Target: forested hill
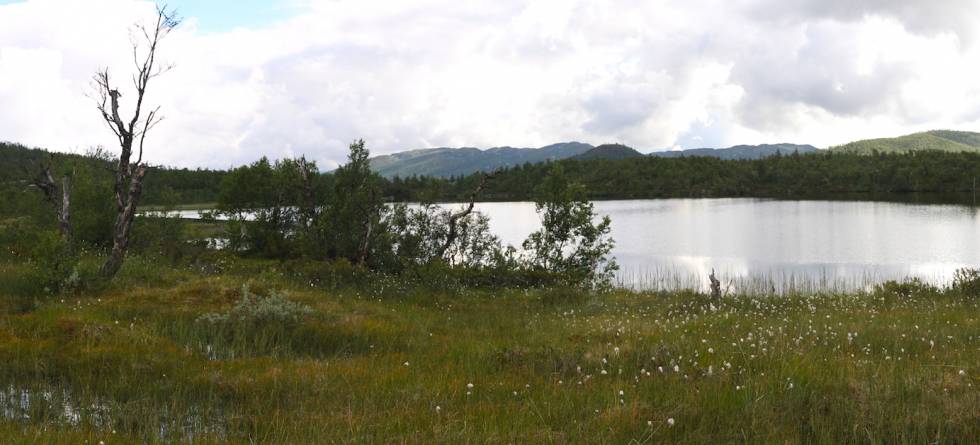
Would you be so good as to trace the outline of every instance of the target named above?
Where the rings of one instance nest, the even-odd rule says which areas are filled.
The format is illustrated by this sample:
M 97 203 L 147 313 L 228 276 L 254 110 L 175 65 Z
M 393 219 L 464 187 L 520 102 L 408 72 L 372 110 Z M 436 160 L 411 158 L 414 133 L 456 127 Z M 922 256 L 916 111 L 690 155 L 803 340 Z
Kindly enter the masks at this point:
M 972 195 L 975 179 L 980 185 L 980 154 L 933 151 L 892 154 L 863 155 L 822 151 L 817 153 L 781 155 L 752 160 L 728 160 L 706 157 L 661 158 L 647 157 L 612 160 L 581 161 L 572 159 L 548 164 L 521 165 L 498 173 L 487 184 L 482 198 L 489 200 L 528 200 L 533 198 L 533 192 L 549 169 L 558 163 L 570 178 L 586 186 L 592 199 L 694 198 L 701 197 L 766 197 L 792 199 L 817 198 L 899 199 L 911 193 L 946 194 L 934 197 L 946 202 L 962 202 Z M 399 200 L 427 199 L 441 201 L 463 201 L 480 181 L 479 174 L 451 180 L 416 178 L 391 180 L 388 194 Z
M 50 152 L 17 144 L 0 142 L 0 184 L 6 190 L 27 187 L 27 181 L 37 174 L 42 163 L 51 163 L 55 174 L 59 175 L 68 172 L 73 172 L 77 175 L 86 175 L 90 181 L 107 184 L 112 181 L 111 171 L 115 167 L 111 161 L 95 156 Z M 227 172 L 222 170 L 151 167 L 145 179 L 141 204 L 154 205 L 177 203 L 207 203 L 216 201 L 221 182 Z
M 784 143 L 778 144 L 744 145 L 737 145 L 732 147 L 717 149 L 707 148 L 654 152 L 649 156 L 664 157 L 691 157 L 698 156 L 732 160 L 741 159 L 760 159 L 778 154 L 787 155 L 795 153 L 804 154 L 818 152 L 817 148 L 811 145 L 804 145 Z
M 570 159 L 583 160 L 593 160 L 606 159 L 608 160 L 632 158 L 645 156 L 643 154 L 630 147 L 620 144 L 604 144 L 596 147 L 582 154 L 576 156 Z
M 597 146 L 575 142 L 569 142 L 538 148 L 522 148 L 502 147 L 483 150 L 472 148 L 441 148 L 414 150 L 371 158 L 372 168 L 386 178 L 420 176 L 446 178 L 516 166 L 527 163 L 537 163 L 567 159 L 587 160 L 636 158 L 647 156 L 633 148 L 622 144 L 605 144 Z M 758 159 L 778 154 L 805 153 L 817 152 L 817 148 L 810 145 L 784 144 L 764 144 L 760 145 L 745 145 L 716 149 L 707 148 L 653 152 L 648 156 L 661 157 L 688 157 L 701 156 L 725 159 Z
M 980 133 L 960 131 L 942 130 L 927 131 L 893 138 L 882 138 L 857 141 L 831 148 L 831 151 L 861 154 L 884 153 L 903 153 L 928 150 L 933 151 L 956 152 L 969 152 L 980 153 Z

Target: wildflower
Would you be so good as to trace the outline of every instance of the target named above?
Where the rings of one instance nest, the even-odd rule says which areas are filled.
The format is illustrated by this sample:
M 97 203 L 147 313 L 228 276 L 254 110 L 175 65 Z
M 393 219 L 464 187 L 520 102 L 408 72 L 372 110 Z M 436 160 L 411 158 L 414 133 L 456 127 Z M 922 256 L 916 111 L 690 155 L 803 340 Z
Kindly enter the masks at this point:
M 675 420 L 672 418 L 668 418 L 667 421 L 668 426 L 673 427 L 675 424 Z
M 441 411 L 441 407 L 437 405 L 435 408 L 435 409 L 437 412 Z
M 474 387 L 475 386 L 471 383 L 469 383 L 466 385 L 467 389 L 473 389 Z
M 410 365 L 411 364 L 407 361 L 402 365 L 406 366 L 406 367 Z
M 958 375 L 961 376 L 965 376 L 966 374 L 965 370 L 961 370 L 963 369 L 959 370 Z
M 608 374 L 606 370 L 602 369 L 604 370 L 601 370 L 600 374 L 602 375 L 606 375 Z

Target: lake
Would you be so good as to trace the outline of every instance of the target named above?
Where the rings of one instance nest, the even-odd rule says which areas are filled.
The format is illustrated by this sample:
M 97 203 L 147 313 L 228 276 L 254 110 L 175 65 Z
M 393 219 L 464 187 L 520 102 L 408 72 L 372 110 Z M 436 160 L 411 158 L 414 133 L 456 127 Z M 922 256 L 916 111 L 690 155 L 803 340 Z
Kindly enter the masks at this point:
M 762 291 L 861 289 L 886 280 L 916 277 L 939 286 L 948 283 L 958 267 L 980 267 L 980 210 L 970 206 L 857 201 L 789 201 L 743 198 L 728 199 L 679 199 L 600 201 L 595 203 L 596 212 L 612 217 L 612 237 L 616 240 L 614 255 L 621 268 L 616 279 L 624 286 L 650 289 L 705 288 L 709 272 L 714 269 L 727 290 Z M 490 228 L 507 244 L 518 246 L 540 224 L 532 202 L 528 202 L 477 203 L 476 209 L 490 217 Z M 182 216 L 193 217 L 196 212 L 182 212 Z

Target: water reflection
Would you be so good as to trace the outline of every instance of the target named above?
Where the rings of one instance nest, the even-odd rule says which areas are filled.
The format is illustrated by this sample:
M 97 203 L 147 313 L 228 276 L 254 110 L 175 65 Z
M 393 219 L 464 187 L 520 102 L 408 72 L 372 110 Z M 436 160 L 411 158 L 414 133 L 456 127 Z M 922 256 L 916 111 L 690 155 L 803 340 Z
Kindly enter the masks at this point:
M 676 286 L 704 288 L 708 272 L 715 269 L 724 282 L 737 283 L 742 290 L 748 287 L 782 291 L 790 285 L 826 289 L 860 289 L 885 280 L 915 277 L 939 285 L 948 284 L 957 268 L 980 266 L 980 219 L 976 208 L 954 205 L 928 205 L 885 202 L 811 201 L 786 201 L 755 199 L 668 199 L 659 200 L 602 201 L 595 204 L 596 210 L 611 217 L 613 236 L 616 240 L 615 255 L 622 268 L 618 278 L 623 285 L 641 288 L 658 288 Z M 518 244 L 538 225 L 532 202 L 478 204 L 477 209 L 490 216 L 491 228 L 506 243 Z
M 725 282 L 771 290 L 785 288 L 787 283 L 845 289 L 863 288 L 885 280 L 915 277 L 939 285 L 948 283 L 957 268 L 980 266 L 980 210 L 971 206 L 859 201 L 789 201 L 738 198 L 734 199 L 681 199 L 602 201 L 595 203 L 596 211 L 612 218 L 612 234 L 616 241 L 614 255 L 622 267 L 617 279 L 624 285 L 639 288 L 659 288 L 668 286 L 703 287 L 709 272 L 714 268 Z M 505 243 L 517 246 L 540 224 L 532 202 L 497 202 L 477 204 L 476 208 L 490 217 L 490 227 Z M 197 217 L 196 211 L 181 211 L 181 217 Z

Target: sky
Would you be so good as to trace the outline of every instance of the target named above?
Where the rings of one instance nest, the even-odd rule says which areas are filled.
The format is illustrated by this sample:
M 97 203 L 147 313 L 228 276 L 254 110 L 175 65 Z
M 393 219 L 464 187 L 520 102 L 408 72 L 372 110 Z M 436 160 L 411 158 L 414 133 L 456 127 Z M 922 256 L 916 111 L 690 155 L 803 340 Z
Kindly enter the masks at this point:
M 788 142 L 826 147 L 864 138 L 896 136 L 936 128 L 980 131 L 980 2 L 973 0 L 545 0 L 241 0 L 170 1 L 185 22 L 161 44 L 160 56 L 176 68 L 150 83 L 146 102 L 160 106 L 165 120 L 147 137 L 145 159 L 156 165 L 225 168 L 251 162 L 264 155 L 273 158 L 305 155 L 327 170 L 344 161 L 349 142 L 363 138 L 374 155 L 428 147 L 536 147 L 558 142 L 624 143 L 644 152 L 673 149 Z M 154 19 L 154 2 L 129 0 L 0 0 L 0 139 L 60 151 L 83 153 L 95 146 L 118 149 L 89 96 L 92 74 L 106 66 L 120 82 L 132 75 L 129 34 L 134 23 Z M 132 108 L 132 89 L 123 81 L 123 112 Z

